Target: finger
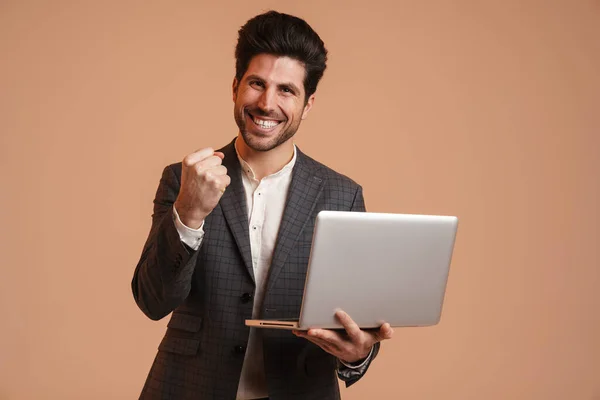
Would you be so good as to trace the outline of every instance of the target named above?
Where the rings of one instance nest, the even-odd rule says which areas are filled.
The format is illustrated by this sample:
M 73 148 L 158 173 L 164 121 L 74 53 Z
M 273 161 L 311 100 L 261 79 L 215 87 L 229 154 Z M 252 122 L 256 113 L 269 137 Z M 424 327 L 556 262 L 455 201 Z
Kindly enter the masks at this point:
M 359 340 L 362 333 L 359 327 L 351 318 L 348 314 L 341 310 L 337 310 L 335 315 L 338 319 L 345 329 L 348 335 L 353 342 Z
M 379 333 L 381 340 L 391 339 L 393 335 L 394 331 L 390 324 L 386 323 L 381 326 Z
M 207 178 L 211 183 L 211 186 L 217 191 L 221 192 L 222 195 L 230 184 L 231 180 L 231 178 L 227 175 L 222 175 L 220 176 L 211 176 Z
M 214 156 L 215 155 L 221 158 L 222 159 L 224 159 L 224 153 L 222 152 L 214 152 Z
M 196 163 L 195 168 L 205 169 L 221 165 L 222 163 L 222 159 L 216 156 L 212 155 L 212 156 L 207 157 Z
M 207 170 L 207 172 L 209 172 L 215 176 L 222 176 L 227 175 L 227 169 L 226 167 L 222 165 L 217 165 L 219 166 L 212 167 Z
M 207 178 L 216 176 L 211 172 L 212 168 L 219 166 L 221 161 L 220 158 L 213 156 L 205 159 L 199 162 L 192 166 L 193 169 L 198 177 L 203 176 L 203 175 Z
M 320 339 L 325 341 L 339 348 L 344 345 L 344 339 L 338 333 L 331 330 L 323 329 L 310 329 L 307 333 L 308 336 Z
M 293 330 L 293 333 L 297 335 L 298 336 L 304 337 L 308 339 L 316 339 L 323 340 L 314 335 L 314 331 L 317 329 L 310 329 L 308 330 L 303 331 L 301 330 Z
M 228 176 L 226 175 L 221 176 L 217 176 L 213 175 L 210 171 L 207 174 L 207 183 L 215 192 L 219 192 L 222 194 L 224 193 L 228 185 Z
M 229 186 L 231 182 L 231 177 L 229 175 L 225 175 L 220 177 L 220 180 L 223 184 L 225 188 Z
M 306 339 L 320 347 L 324 350 L 331 354 L 340 353 L 340 349 L 336 345 L 324 340 L 314 336 L 310 336 L 305 332 L 295 332 L 296 336 L 302 337 Z
M 213 149 L 209 147 L 209 148 L 200 149 L 186 156 L 183 160 L 184 167 L 185 166 L 189 167 L 204 159 L 213 155 L 214 154 L 214 150 Z
M 390 325 L 389 323 L 385 323 L 377 330 L 373 330 L 370 334 L 370 335 L 375 342 L 380 342 L 383 340 L 389 339 L 391 338 L 393 334 L 393 330 Z
M 219 190 L 222 194 L 224 194 L 226 189 L 230 185 L 231 179 L 228 175 L 217 176 L 217 181 L 216 185 Z

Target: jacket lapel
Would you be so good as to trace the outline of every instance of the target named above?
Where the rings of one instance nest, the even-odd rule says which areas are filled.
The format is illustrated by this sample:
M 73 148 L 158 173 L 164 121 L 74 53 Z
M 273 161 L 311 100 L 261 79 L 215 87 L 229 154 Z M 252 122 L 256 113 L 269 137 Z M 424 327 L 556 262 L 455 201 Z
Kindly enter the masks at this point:
M 314 171 L 309 164 L 307 157 L 297 148 L 297 159 L 294 168 L 285 208 L 277 238 L 276 244 L 269 273 L 269 289 L 272 287 L 282 269 L 289 254 L 295 245 L 311 215 L 318 199 L 322 191 L 325 179 L 315 175 Z
M 241 168 L 234 145 L 235 140 L 221 150 L 225 156 L 222 164 L 226 167 L 231 180 L 230 184 L 220 200 L 220 205 L 226 220 L 230 228 L 243 259 L 245 266 L 253 281 L 254 277 L 251 254 L 251 250 L 248 225 L 248 216 L 246 198 L 241 175 Z

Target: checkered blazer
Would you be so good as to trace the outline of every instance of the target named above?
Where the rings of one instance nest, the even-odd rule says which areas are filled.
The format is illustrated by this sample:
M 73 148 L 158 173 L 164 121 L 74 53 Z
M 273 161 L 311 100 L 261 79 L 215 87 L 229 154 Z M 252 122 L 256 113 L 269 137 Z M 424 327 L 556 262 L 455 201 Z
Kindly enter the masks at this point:
M 151 320 L 159 320 L 172 312 L 166 333 L 160 344 L 139 399 L 235 399 L 249 333 L 245 320 L 252 317 L 252 297 L 255 287 L 251 257 L 247 209 L 238 158 L 232 142 L 221 150 L 225 155 L 223 162 L 231 178 L 231 183 L 217 206 L 206 218 L 204 226 L 205 235 L 199 250 L 193 251 L 181 242 L 173 221 L 172 208 L 180 189 L 181 162 L 165 167 L 155 198 L 151 229 L 132 279 L 132 290 L 137 305 Z M 315 161 L 298 150 L 291 183 L 268 277 L 268 284 L 262 309 L 262 318 L 287 318 L 299 316 L 316 215 L 321 210 L 365 211 L 361 187 L 350 179 Z M 336 376 L 337 360 L 309 341 L 282 330 L 259 330 L 263 340 L 264 361 L 270 399 L 320 399 L 340 399 L 337 375 L 349 385 L 362 377 L 367 368 L 357 371 L 342 367 Z

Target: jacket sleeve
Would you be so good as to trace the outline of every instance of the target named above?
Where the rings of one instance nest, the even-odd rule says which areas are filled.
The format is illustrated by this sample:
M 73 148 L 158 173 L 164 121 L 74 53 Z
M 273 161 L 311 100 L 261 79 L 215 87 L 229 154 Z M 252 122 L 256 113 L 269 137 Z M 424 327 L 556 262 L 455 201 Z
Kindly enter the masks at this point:
M 345 382 L 345 386 L 348 387 L 355 383 L 365 375 L 370 365 L 378 354 L 380 347 L 380 343 L 375 343 L 373 347 L 373 351 L 367 361 L 361 367 L 357 368 L 350 368 L 346 366 L 339 360 L 337 360 L 338 366 L 337 370 L 337 374 L 339 379 Z
M 172 168 L 168 165 L 164 170 L 155 197 L 151 228 L 140 258 L 135 270 L 131 285 L 134 298 L 138 306 L 146 316 L 153 320 L 159 320 L 170 313 L 186 299 L 190 291 L 192 278 L 194 271 L 198 252 L 192 250 L 182 243 L 173 219 L 173 205 L 179 192 L 180 184 L 179 180 Z

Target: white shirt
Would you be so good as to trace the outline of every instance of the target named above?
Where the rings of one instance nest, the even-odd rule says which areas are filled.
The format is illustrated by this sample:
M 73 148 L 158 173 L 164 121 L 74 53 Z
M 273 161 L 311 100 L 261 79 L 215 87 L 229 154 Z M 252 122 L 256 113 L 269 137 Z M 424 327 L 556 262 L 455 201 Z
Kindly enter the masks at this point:
M 259 318 L 259 311 L 264 299 L 268 273 L 274 251 L 277 236 L 282 218 L 293 169 L 297 156 L 296 146 L 294 144 L 294 152 L 292 160 L 279 171 L 266 177 L 259 181 L 250 167 L 236 151 L 242 170 L 242 180 L 247 204 L 252 263 L 256 286 L 254 295 L 253 318 Z M 237 395 L 237 400 L 247 400 L 268 397 L 268 392 L 264 367 L 262 343 L 256 333 L 256 328 L 250 328 L 249 338 L 242 369 Z M 196 230 L 189 228 L 182 223 L 177 212 L 173 206 L 176 227 L 182 242 L 195 250 L 199 248 L 204 234 L 203 225 Z M 358 368 L 361 366 L 353 366 L 343 363 L 351 368 Z

